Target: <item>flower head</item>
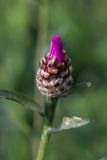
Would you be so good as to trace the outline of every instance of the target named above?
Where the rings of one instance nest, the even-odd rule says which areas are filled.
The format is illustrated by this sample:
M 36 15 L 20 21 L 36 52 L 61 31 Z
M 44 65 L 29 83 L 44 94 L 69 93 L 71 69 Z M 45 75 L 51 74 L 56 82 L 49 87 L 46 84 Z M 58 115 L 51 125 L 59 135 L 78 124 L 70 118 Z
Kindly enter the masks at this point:
M 45 56 L 41 58 L 39 65 L 40 68 L 38 69 L 36 77 L 37 85 L 38 89 L 40 90 L 42 94 L 47 96 L 54 97 L 62 96 L 67 95 L 70 90 L 72 86 L 73 81 L 72 76 L 72 70 L 71 59 L 69 59 L 66 53 L 63 48 L 64 46 L 64 44 L 59 35 L 53 35 L 52 38 L 51 42 L 50 49 L 49 53 Z

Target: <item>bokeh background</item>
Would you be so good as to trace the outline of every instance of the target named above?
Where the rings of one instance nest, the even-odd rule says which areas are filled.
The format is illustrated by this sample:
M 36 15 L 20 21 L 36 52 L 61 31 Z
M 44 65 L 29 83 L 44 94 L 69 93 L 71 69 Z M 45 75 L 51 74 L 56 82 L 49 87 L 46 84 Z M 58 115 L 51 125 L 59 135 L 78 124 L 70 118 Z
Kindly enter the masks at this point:
M 74 129 L 66 131 L 53 135 L 50 141 L 46 155 L 46 160 L 106 160 L 107 158 L 107 0 L 64 0 L 59 1 L 55 0 L 11 0 L 6 1 L 0 0 L 0 89 L 7 89 L 24 93 L 37 99 L 37 101 L 43 104 L 44 100 L 35 87 L 35 74 L 37 67 L 38 59 L 48 51 L 52 34 L 60 34 L 65 43 L 65 48 L 72 60 L 74 71 L 74 78 L 76 82 L 87 81 L 91 81 L 92 85 L 90 89 L 85 88 L 66 98 L 61 98 L 58 104 L 55 121 L 56 126 L 60 123 L 63 116 L 79 116 L 86 117 L 91 119 L 91 123 L 84 127 L 78 129 Z M 29 160 L 33 159 L 37 152 L 41 133 L 42 121 L 39 116 L 25 109 L 17 103 L 4 100 L 0 100 L 0 160 Z M 32 131 L 36 132 L 34 137 Z

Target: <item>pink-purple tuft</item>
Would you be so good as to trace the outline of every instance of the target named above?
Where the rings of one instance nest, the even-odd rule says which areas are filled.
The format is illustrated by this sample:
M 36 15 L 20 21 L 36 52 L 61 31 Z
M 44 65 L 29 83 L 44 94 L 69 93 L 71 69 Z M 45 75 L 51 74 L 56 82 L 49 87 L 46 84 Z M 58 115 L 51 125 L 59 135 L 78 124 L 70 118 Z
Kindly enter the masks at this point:
M 58 35 L 53 35 L 52 38 L 50 47 L 50 51 L 47 56 L 49 58 L 55 58 L 58 64 L 59 63 L 60 63 L 64 61 L 64 54 L 63 49 L 64 45 L 63 41 L 62 41 L 60 36 Z

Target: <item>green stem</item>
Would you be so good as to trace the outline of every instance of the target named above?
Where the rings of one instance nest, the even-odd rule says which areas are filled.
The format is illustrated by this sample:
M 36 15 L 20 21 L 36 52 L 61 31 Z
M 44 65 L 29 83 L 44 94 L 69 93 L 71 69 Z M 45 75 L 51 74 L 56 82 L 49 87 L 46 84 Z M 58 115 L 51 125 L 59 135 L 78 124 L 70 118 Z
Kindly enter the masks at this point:
M 49 141 L 51 134 L 48 133 L 48 130 L 52 127 L 54 116 L 56 106 L 57 100 L 58 99 L 54 99 L 48 98 L 46 99 L 45 108 L 45 116 L 46 116 L 44 120 L 43 129 L 41 139 L 38 153 L 37 158 L 36 160 L 43 160 L 45 155 L 46 151 Z
M 50 135 L 49 133 L 48 135 L 48 131 L 49 127 L 46 123 L 44 123 L 43 130 L 41 138 L 40 146 L 39 147 L 39 151 L 37 157 L 37 159 L 35 160 L 43 160 L 47 147 L 49 141 Z

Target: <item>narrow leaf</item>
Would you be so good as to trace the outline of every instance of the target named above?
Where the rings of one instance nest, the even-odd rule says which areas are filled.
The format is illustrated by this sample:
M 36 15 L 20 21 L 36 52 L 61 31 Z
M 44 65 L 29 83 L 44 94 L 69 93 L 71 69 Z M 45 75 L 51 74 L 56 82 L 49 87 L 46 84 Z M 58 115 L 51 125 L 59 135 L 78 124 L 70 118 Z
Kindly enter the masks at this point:
M 11 91 L 5 90 L 0 90 L 0 98 L 2 98 L 12 100 L 17 102 L 25 106 L 25 108 L 29 109 L 35 112 L 35 111 L 40 112 L 38 113 L 42 115 L 43 113 L 43 111 L 42 111 L 40 106 L 36 101 L 29 97 L 21 93 Z
M 82 88 L 89 87 L 87 88 L 91 87 L 91 82 L 87 81 L 88 82 L 80 82 L 74 85 L 68 95 L 70 95 L 76 92 L 80 89 Z
M 56 133 L 60 131 L 69 129 L 74 128 L 78 128 L 88 124 L 90 121 L 89 119 L 85 119 L 84 117 L 84 119 L 80 117 L 74 117 L 76 116 L 70 118 L 68 117 L 64 117 L 60 126 L 61 127 L 55 128 L 53 128 L 49 129 L 49 133 L 53 133 L 51 134 Z
M 98 160 L 107 160 L 107 156 L 103 157 Z

